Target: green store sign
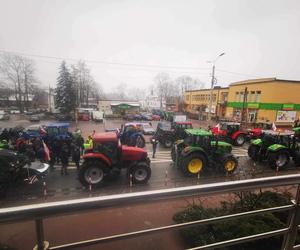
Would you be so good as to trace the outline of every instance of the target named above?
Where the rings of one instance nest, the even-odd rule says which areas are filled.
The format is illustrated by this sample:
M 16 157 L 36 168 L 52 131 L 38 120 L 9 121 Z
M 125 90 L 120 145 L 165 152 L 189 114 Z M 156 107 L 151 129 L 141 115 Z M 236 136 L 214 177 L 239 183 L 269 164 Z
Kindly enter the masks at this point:
M 245 103 L 245 104 L 242 102 L 228 102 L 227 105 L 227 107 L 240 108 L 240 109 L 244 107 L 247 108 L 259 109 L 264 110 L 300 110 L 300 104 L 291 104 L 273 103 Z
M 294 104 L 283 104 L 283 105 L 282 109 L 285 110 L 294 110 Z
M 259 107 L 259 103 L 247 103 L 247 107 L 249 108 L 258 109 Z
M 130 106 L 127 104 L 121 104 L 117 106 L 119 107 L 117 108 L 124 109 L 128 109 Z

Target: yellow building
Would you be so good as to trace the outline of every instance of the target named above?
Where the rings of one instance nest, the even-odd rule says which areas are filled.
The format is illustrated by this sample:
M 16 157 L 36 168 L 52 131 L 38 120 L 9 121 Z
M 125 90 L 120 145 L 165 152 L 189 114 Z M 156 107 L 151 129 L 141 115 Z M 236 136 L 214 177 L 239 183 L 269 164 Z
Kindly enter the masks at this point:
M 207 118 L 210 100 L 211 90 L 209 89 L 202 89 L 200 90 L 196 90 L 186 91 L 184 96 L 185 104 L 185 111 L 187 112 L 196 118 L 205 119 Z M 225 116 L 227 99 L 228 95 L 229 88 L 214 87 L 212 95 L 212 113 L 214 116 L 223 117 Z
M 284 125 L 284 124 L 291 123 L 300 116 L 300 81 L 285 80 L 273 78 L 265 78 L 263 79 L 256 79 L 237 82 L 230 84 L 226 112 L 226 117 L 240 119 L 243 112 L 244 118 L 247 117 L 247 121 L 252 122 L 259 122 L 264 121 L 275 122 Z
M 241 120 L 241 116 L 249 122 L 274 122 L 280 125 L 291 124 L 296 119 L 300 119 L 300 81 L 285 80 L 273 78 L 265 78 L 261 79 L 247 80 L 230 84 L 228 88 L 215 87 L 213 91 L 212 106 L 212 113 L 220 118 L 232 119 L 240 121 Z M 186 91 L 185 94 L 185 111 L 193 115 L 205 119 L 208 111 L 210 94 L 211 90 L 209 89 Z

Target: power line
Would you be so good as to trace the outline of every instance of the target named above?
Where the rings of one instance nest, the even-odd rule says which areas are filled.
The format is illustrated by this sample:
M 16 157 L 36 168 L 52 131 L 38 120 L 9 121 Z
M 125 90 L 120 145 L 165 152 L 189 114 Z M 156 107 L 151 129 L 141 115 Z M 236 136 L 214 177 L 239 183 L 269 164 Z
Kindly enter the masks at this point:
M 263 78 L 260 76 L 256 76 L 248 74 L 235 72 L 224 70 L 220 69 L 216 69 L 216 71 L 218 71 L 226 73 L 238 75 L 250 77 L 259 78 Z
M 126 66 L 132 67 L 159 68 L 179 69 L 201 70 L 209 70 L 209 68 L 192 67 L 182 66 L 175 66 L 155 65 L 135 64 L 117 62 L 113 62 L 96 60 L 88 60 L 84 59 L 85 62 L 94 63 L 111 65 Z M 57 60 L 62 60 L 75 61 L 77 62 L 81 60 L 79 59 L 71 58 L 67 58 L 52 56 L 40 55 L 25 53 L 13 51 L 9 51 L 1 49 L 0 48 L 0 52 L 4 53 L 8 53 L 21 55 L 30 57 L 45 58 Z

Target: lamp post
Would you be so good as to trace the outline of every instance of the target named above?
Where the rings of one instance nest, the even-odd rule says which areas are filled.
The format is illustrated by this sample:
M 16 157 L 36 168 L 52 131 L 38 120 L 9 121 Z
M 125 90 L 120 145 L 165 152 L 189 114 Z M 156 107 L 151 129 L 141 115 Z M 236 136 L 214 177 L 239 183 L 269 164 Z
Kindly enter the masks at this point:
M 212 102 L 213 90 L 215 82 L 215 64 L 218 59 L 222 56 L 226 54 L 224 52 L 219 55 L 218 55 L 216 59 L 212 61 L 208 61 L 208 63 L 212 63 L 213 65 L 212 70 L 211 87 L 210 95 L 208 115 L 208 120 L 211 120 L 211 116 L 212 112 L 211 113 L 212 106 Z

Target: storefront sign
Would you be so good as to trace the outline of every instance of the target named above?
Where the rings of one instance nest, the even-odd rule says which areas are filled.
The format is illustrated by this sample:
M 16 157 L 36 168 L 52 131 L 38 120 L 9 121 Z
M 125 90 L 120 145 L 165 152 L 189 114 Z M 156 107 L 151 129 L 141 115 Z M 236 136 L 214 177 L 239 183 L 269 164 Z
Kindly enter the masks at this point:
M 277 115 L 276 122 L 294 122 L 296 118 L 296 111 L 277 111 Z
M 281 109 L 286 110 L 294 110 L 294 104 L 283 104 L 283 108 Z
M 122 104 L 118 105 L 118 108 L 123 109 L 128 109 L 129 107 L 129 105 L 125 104 Z
M 259 103 L 248 103 L 247 106 L 248 108 L 257 109 L 259 108 Z

